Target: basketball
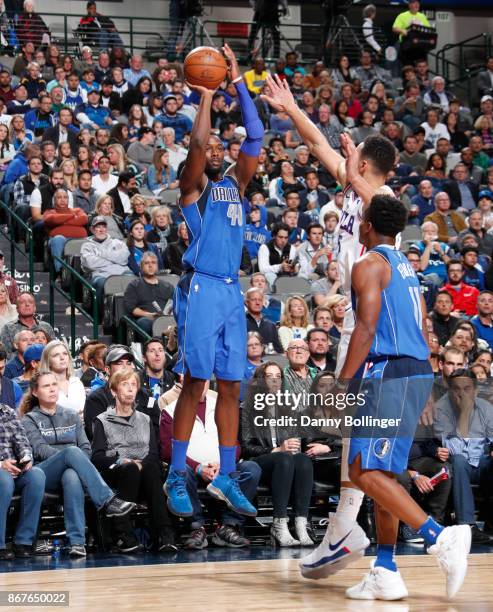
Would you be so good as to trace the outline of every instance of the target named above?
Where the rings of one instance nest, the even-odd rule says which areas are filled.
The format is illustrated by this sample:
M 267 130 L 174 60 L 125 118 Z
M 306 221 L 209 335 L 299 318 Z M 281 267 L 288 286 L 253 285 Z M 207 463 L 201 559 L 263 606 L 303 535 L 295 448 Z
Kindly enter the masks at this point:
M 217 88 L 224 79 L 225 79 L 228 67 L 225 59 L 221 53 L 213 47 L 201 46 L 191 51 L 184 60 L 184 70 L 186 81 L 191 84 L 205 87 L 212 90 Z

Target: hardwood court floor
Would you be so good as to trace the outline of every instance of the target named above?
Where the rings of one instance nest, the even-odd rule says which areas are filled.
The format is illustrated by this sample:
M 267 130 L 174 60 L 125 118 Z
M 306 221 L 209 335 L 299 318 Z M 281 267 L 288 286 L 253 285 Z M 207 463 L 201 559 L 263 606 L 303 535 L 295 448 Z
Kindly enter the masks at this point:
M 303 580 L 298 573 L 296 559 L 132 566 L 8 573 L 0 575 L 0 590 L 68 590 L 70 594 L 70 610 L 99 611 L 189 610 L 195 612 L 225 611 L 246 612 L 295 611 L 344 611 L 362 612 L 378 610 L 389 612 L 484 612 L 493 610 L 493 554 L 471 555 L 468 575 L 462 590 L 453 601 L 448 601 L 444 592 L 444 579 L 433 558 L 425 555 L 398 556 L 398 563 L 411 596 L 403 602 L 361 602 L 344 599 L 345 588 L 356 583 L 368 567 L 370 558 L 366 557 L 330 580 L 313 582 Z M 42 610 L 62 610 L 65 608 L 42 608 Z M 11 610 L 24 608 L 6 608 Z

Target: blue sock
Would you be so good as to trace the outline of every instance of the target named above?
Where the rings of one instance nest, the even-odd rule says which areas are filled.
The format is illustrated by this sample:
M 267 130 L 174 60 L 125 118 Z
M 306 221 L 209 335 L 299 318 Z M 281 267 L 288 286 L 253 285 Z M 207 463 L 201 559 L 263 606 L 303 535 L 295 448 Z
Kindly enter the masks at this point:
M 182 441 L 172 438 L 172 447 L 171 466 L 177 471 L 186 471 L 186 455 L 189 443 L 188 441 Z
M 424 538 L 427 543 L 431 545 L 435 544 L 438 537 L 444 528 L 439 524 L 430 516 L 429 516 L 425 523 L 418 529 L 418 533 Z
M 225 446 L 219 445 L 220 459 L 220 469 L 219 474 L 222 475 L 229 476 L 230 473 L 236 471 L 236 446 Z
M 397 567 L 394 556 L 395 552 L 395 545 L 389 545 L 377 544 L 377 557 L 375 562 L 374 567 L 383 567 L 391 571 L 395 572 L 397 571 Z

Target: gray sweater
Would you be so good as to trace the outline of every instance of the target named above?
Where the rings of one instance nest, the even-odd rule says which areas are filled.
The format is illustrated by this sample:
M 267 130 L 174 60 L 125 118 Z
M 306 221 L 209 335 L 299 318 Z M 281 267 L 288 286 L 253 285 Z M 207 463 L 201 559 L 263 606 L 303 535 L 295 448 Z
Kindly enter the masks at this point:
M 46 459 L 70 446 L 78 446 L 89 458 L 91 454 L 91 447 L 85 433 L 81 419 L 75 411 L 57 405 L 55 415 L 49 415 L 37 407 L 23 417 L 21 421 L 32 449 L 35 463 L 38 463 Z
M 106 455 L 121 458 L 142 460 L 149 454 L 151 433 L 149 416 L 139 411 L 134 410 L 130 418 L 127 418 L 117 415 L 115 408 L 109 408 L 103 413 L 96 418 L 102 423 L 107 443 L 107 448 Z

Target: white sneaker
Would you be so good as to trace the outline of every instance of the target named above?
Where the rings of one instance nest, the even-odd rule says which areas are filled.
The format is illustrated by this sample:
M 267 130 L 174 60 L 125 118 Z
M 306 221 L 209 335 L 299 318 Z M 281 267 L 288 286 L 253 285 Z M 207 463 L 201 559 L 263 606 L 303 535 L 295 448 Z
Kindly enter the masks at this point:
M 462 586 L 467 570 L 467 555 L 469 554 L 471 545 L 471 529 L 469 525 L 457 525 L 444 528 L 438 537 L 436 543 L 432 546 L 428 548 L 428 553 L 436 555 L 440 568 L 446 573 L 446 584 L 447 596 L 452 599 Z
M 318 580 L 332 575 L 345 568 L 346 566 L 364 555 L 364 551 L 370 543 L 364 532 L 358 524 L 335 518 L 335 514 L 329 514 L 330 521 L 323 539 L 317 548 L 307 556 L 300 560 L 299 564 L 301 575 L 305 578 Z M 336 534 L 336 521 L 339 528 Z
M 382 567 L 374 567 L 375 561 L 372 561 L 370 572 L 364 576 L 363 580 L 358 584 L 346 590 L 346 597 L 351 599 L 366 600 L 379 600 L 392 601 L 402 599 L 408 596 L 408 592 L 401 575 L 398 571 L 391 571 Z

